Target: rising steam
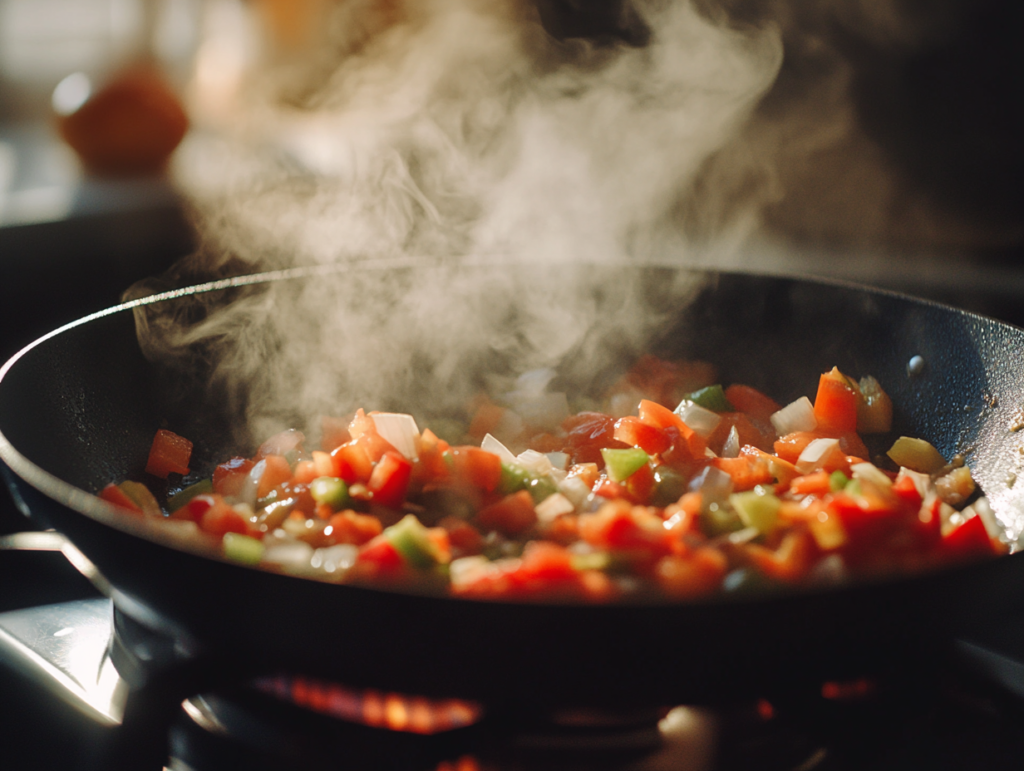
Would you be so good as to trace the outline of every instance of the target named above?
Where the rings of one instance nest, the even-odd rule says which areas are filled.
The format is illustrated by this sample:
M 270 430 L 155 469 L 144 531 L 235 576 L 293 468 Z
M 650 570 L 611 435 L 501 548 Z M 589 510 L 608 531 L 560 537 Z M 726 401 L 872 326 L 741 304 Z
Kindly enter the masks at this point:
M 709 188 L 707 171 L 728 179 L 730 146 L 778 72 L 782 58 L 781 34 L 769 24 L 739 26 L 703 16 L 688 1 L 636 0 L 634 10 L 652 32 L 645 47 L 555 41 L 544 32 L 532 4 L 507 0 L 426 0 L 386 3 L 351 0 L 341 4 L 324 48 L 311 53 L 306 69 L 264 73 L 232 135 L 186 147 L 177 174 L 200 215 L 202 248 L 164 281 L 297 266 L 340 265 L 340 277 L 274 286 L 208 314 L 139 313 L 146 353 L 163 359 L 200 342 L 216 344 L 220 377 L 244 386 L 256 432 L 322 413 L 342 414 L 356 406 L 445 411 L 480 385 L 465 374 L 481 366 L 503 374 L 575 360 L 597 370 L 625 351 L 638 350 L 662 318 L 648 307 L 644 287 L 623 281 L 624 273 L 578 266 L 681 262 L 696 245 L 689 231 L 697 212 L 699 235 L 737 241 L 756 224 L 757 203 L 736 199 L 737 181 Z M 375 267 L 397 259 L 438 266 L 433 270 L 388 271 Z M 737 175 L 749 171 L 749 159 L 737 150 Z M 512 266 L 498 272 L 470 268 L 469 264 Z M 692 291 L 680 278 L 680 302 Z

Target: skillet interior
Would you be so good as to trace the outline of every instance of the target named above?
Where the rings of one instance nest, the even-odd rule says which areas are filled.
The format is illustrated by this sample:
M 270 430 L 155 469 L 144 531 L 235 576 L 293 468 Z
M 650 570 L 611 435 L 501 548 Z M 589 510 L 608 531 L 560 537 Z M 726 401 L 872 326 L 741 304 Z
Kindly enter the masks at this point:
M 140 532 L 137 522 L 80 493 L 140 472 L 154 431 L 165 423 L 196 440 L 200 453 L 220 453 L 234 417 L 217 410 L 206 391 L 190 392 L 139 354 L 131 312 L 121 310 L 72 327 L 23 352 L 0 379 L 0 450 L 15 492 L 34 516 L 64 532 L 95 562 L 135 614 L 173 629 L 184 640 L 201 640 L 208 680 L 227 669 L 260 672 L 276 666 L 336 677 L 346 682 L 420 693 L 563 704 L 700 701 L 885 666 L 899 653 L 927 654 L 930 644 L 1019 605 L 1024 596 L 1020 555 L 921 577 L 768 598 L 665 605 L 557 606 L 470 602 L 328 585 L 236 566 L 170 546 L 157 534 Z M 705 358 L 719 364 L 722 382 L 747 382 L 784 401 L 813 391 L 819 373 L 834 365 L 853 374 L 874 374 L 896 403 L 896 432 L 927 438 L 947 456 L 963 451 L 1013 539 L 1020 535 L 1024 500 L 1008 480 L 1016 473 L 1019 441 L 1010 429 L 1022 399 L 1024 333 L 1011 327 L 939 306 L 860 288 L 750 275 L 700 274 L 702 290 L 691 305 L 678 295 L 680 270 L 644 269 L 642 281 L 651 313 L 673 312 L 649 347 L 662 355 Z M 927 361 L 923 375 L 909 378 L 905 365 L 916 354 Z M 615 272 L 604 272 L 601 282 L 615 281 Z M 616 314 L 614 292 L 606 313 Z

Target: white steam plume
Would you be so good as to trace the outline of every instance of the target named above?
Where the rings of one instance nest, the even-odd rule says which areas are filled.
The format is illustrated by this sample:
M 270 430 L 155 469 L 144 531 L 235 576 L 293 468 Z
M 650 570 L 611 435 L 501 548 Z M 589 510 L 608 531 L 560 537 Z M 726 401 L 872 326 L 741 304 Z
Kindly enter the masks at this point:
M 634 8 L 651 30 L 651 43 L 642 47 L 554 41 L 542 30 L 532 4 L 507 0 L 423 0 L 382 4 L 354 1 L 338 6 L 345 23 L 319 64 L 323 78 L 316 88 L 293 89 L 290 107 L 278 99 L 253 100 L 238 132 L 221 142 L 203 142 L 184 148 L 177 176 L 198 210 L 204 246 L 184 271 L 207 273 L 325 264 L 353 264 L 344 282 L 315 281 L 256 294 L 189 326 L 152 314 L 139 321 L 148 353 L 162 357 L 199 340 L 218 342 L 221 376 L 245 384 L 257 433 L 293 420 L 297 404 L 307 417 L 361 406 L 445 409 L 465 398 L 478 383 L 464 376 L 473 365 L 512 371 L 557 364 L 570 354 L 597 370 L 625 350 L 637 351 L 661 319 L 648 308 L 643 292 L 614 275 L 583 268 L 557 274 L 539 266 L 679 262 L 689 247 L 683 213 L 707 212 L 702 233 L 754 226 L 757 206 L 739 210 L 697 181 L 713 155 L 719 176 L 728 165 L 729 145 L 777 74 L 783 56 L 779 34 L 770 26 L 738 28 L 711 20 L 682 0 L 637 0 Z M 410 277 L 366 268 L 364 262 L 404 256 L 448 264 L 444 270 Z M 483 278 L 460 264 L 467 261 L 521 266 Z

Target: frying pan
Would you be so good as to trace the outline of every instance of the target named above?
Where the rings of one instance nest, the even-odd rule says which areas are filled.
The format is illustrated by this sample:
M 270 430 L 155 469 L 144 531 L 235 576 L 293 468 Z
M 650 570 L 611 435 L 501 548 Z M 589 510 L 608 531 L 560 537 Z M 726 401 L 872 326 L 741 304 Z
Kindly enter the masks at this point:
M 141 355 L 132 314 L 244 291 L 351 281 L 351 270 L 271 273 L 159 295 L 88 317 L 37 341 L 10 360 L 0 374 L 0 452 L 11 491 L 23 512 L 65 534 L 101 571 L 121 612 L 170 636 L 184 660 L 203 662 L 196 687 L 214 685 L 224 677 L 283 670 L 400 692 L 477 699 L 491 704 L 592 705 L 695 703 L 900 667 L 933 657 L 942 643 L 1019 608 L 1024 597 L 1024 558 L 1019 554 L 922 575 L 757 596 L 725 597 L 690 603 L 540 604 L 472 601 L 318 582 L 228 563 L 210 548 L 182 543 L 163 530 L 116 510 L 89 494 L 113 480 L 139 478 L 154 431 L 165 425 L 194 439 L 199 463 L 214 464 L 237 416 L 208 398 L 203 357 L 197 356 L 182 377 Z M 1024 530 L 1024 490 L 1012 484 L 1022 458 L 1015 424 L 1024 398 L 1024 332 L 1008 325 L 924 301 L 850 285 L 755 275 L 689 271 L 662 267 L 596 268 L 587 269 L 589 306 L 614 329 L 627 321 L 618 287 L 630 282 L 644 300 L 638 306 L 655 320 L 642 340 L 622 338 L 614 342 L 628 358 L 638 345 L 664 356 L 708 359 L 719 365 L 722 383 L 748 382 L 783 402 L 814 391 L 819 374 L 835 365 L 853 375 L 873 374 L 894 398 L 894 433 L 927 438 L 947 457 L 962 452 L 1012 541 Z M 555 267 L 511 271 L 545 287 L 581 270 Z M 925 368 L 911 375 L 907 362 L 922 356 Z M 510 268 L 459 267 L 492 275 Z

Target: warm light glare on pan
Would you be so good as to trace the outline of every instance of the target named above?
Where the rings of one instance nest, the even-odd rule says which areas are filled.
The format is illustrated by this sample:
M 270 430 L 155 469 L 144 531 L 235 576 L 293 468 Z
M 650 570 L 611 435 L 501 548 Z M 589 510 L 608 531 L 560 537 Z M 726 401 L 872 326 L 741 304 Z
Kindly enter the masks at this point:
M 255 683 L 258 689 L 300 706 L 344 720 L 372 727 L 421 734 L 432 734 L 472 725 L 482 718 L 482 709 L 477 703 L 452 699 L 444 700 L 430 700 L 424 697 L 384 692 L 371 689 L 362 690 L 302 677 L 285 677 L 264 678 Z

